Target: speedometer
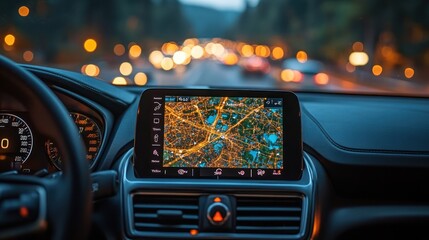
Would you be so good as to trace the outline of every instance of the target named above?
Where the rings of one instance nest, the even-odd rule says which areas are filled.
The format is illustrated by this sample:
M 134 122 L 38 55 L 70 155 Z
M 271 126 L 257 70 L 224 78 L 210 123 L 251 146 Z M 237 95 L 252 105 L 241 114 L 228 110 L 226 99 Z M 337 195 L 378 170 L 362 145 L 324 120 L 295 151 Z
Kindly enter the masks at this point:
M 33 146 L 33 136 L 30 128 L 26 122 L 21 118 L 13 114 L 7 113 L 0 113 L 0 169 L 20 170 L 23 163 L 27 160 L 31 153 Z
M 93 162 L 97 156 L 101 145 L 101 139 L 102 137 L 101 130 L 97 123 L 91 118 L 83 114 L 79 113 L 72 112 L 70 115 L 77 126 L 80 134 L 84 142 L 87 151 L 86 158 L 90 166 L 94 163 Z M 59 149 L 53 141 L 48 140 L 45 145 L 47 153 L 51 161 L 55 167 L 61 170 L 62 166 L 62 161 Z

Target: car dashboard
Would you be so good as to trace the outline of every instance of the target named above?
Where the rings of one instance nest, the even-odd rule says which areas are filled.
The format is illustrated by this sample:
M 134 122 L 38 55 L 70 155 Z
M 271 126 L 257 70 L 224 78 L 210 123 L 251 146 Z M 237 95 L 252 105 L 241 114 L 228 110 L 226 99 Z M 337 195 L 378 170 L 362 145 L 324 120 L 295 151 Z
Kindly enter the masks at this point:
M 51 68 L 22 65 L 28 70 L 45 82 L 64 104 L 84 132 L 87 145 L 89 168 L 93 174 L 112 170 L 117 172 L 116 186 L 117 190 L 108 196 L 94 200 L 90 238 L 105 239 L 322 239 L 405 238 L 425 236 L 426 228 L 429 224 L 429 191 L 425 183 L 429 182 L 429 111 L 427 98 L 417 97 L 309 92 L 296 92 L 301 108 L 301 115 L 303 150 L 303 164 L 301 178 L 292 180 L 220 179 L 142 178 L 136 176 L 135 163 L 135 138 L 140 95 L 146 88 L 140 87 L 119 88 L 80 74 Z M 51 146 L 56 141 L 44 135 L 44 122 L 26 122 L 31 129 L 34 143 L 31 153 L 23 165 L 16 168 L 23 174 L 35 174 L 43 177 L 61 170 L 60 150 Z M 15 97 L 1 96 L 8 99 L 10 106 L 1 106 L 0 115 L 11 114 L 26 120 L 26 107 Z M 214 208 L 219 209 L 219 215 L 209 213 Z M 216 218 L 223 223 L 218 225 Z

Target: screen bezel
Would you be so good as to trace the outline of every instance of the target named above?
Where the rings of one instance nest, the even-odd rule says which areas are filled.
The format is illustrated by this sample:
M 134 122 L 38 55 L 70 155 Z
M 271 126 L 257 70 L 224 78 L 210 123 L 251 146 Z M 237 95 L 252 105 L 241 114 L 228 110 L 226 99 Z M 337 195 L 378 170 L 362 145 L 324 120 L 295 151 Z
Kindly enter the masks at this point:
M 153 97 L 177 96 L 228 97 L 254 97 L 283 98 L 283 133 L 284 131 L 283 140 L 284 145 L 283 152 L 283 172 L 281 176 L 266 176 L 256 179 L 260 180 L 297 180 L 301 178 L 303 167 L 303 157 L 300 109 L 298 98 L 292 92 L 278 91 L 233 90 L 203 89 L 146 89 L 141 95 L 138 109 L 134 145 L 134 156 L 133 160 L 136 178 L 189 178 L 196 179 L 200 178 L 215 179 L 235 179 L 233 178 L 223 177 L 219 178 L 194 176 L 192 177 L 180 176 L 176 177 L 152 174 L 150 170 L 151 148 L 151 143 L 147 140 L 151 138 L 152 116 Z M 254 179 L 256 178 L 245 178 L 248 179 Z

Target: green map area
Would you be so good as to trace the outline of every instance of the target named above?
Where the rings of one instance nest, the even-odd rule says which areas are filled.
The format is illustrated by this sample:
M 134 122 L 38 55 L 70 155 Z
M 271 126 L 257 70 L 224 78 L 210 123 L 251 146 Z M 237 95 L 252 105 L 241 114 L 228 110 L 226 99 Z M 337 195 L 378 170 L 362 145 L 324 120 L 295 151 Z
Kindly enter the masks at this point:
M 264 107 L 264 98 L 234 97 L 189 97 L 188 102 L 177 102 L 175 97 L 166 97 L 165 107 L 163 167 L 227 168 L 250 168 L 283 169 L 283 123 L 281 107 L 271 108 Z

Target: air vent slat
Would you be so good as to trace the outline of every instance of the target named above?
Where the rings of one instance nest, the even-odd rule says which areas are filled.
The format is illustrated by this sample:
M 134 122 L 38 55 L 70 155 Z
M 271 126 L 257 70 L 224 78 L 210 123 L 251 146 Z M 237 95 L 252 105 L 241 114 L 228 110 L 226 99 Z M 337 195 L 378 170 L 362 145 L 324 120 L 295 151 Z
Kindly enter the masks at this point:
M 154 219 L 158 217 L 158 215 L 156 214 L 146 214 L 140 213 L 136 213 L 134 214 L 135 218 L 146 218 L 151 219 L 149 218 L 154 218 Z M 182 219 L 187 220 L 198 220 L 198 215 L 182 215 Z
M 261 216 L 251 216 L 249 217 L 237 217 L 237 221 L 265 221 L 269 222 L 284 221 L 300 221 L 300 217 L 291 217 L 283 216 L 285 217 L 269 216 L 265 216 L 267 217 Z
M 148 214 L 140 213 L 136 213 L 133 215 L 137 218 L 157 218 L 157 214 Z
M 162 232 L 175 232 L 179 233 L 184 232 L 188 232 L 192 229 L 198 228 L 199 220 L 199 200 L 198 196 L 173 196 L 165 195 L 135 194 L 133 197 L 133 205 L 134 227 L 137 231 L 148 232 L 158 232 L 162 234 Z
M 270 211 L 274 211 L 279 212 L 279 211 L 283 212 L 284 211 L 297 212 L 301 212 L 301 207 L 272 207 L 269 206 L 265 207 L 237 207 L 237 211 L 253 211 L 253 212 L 257 211 L 266 212 L 267 210 Z
M 283 197 L 279 196 L 269 197 L 257 197 L 237 196 L 236 229 L 236 233 L 261 234 L 271 234 L 288 235 L 297 234 L 300 232 L 302 209 L 302 198 L 297 196 L 295 197 Z
M 143 209 L 169 209 L 188 210 L 198 210 L 198 206 L 194 206 L 178 205 L 170 205 L 152 204 L 136 204 L 135 203 L 134 208 Z
M 178 225 L 161 224 L 149 223 L 136 223 L 135 225 L 136 227 L 147 228 L 158 228 L 162 229 L 167 228 L 182 229 L 187 230 L 191 229 L 198 228 L 198 225 L 184 225 L 186 224 Z
M 253 226 L 238 226 L 235 228 L 239 231 L 245 231 L 243 230 L 255 232 L 260 231 L 299 231 L 300 226 L 292 226 L 276 227 L 272 227 L 268 226 L 264 227 L 257 227 L 257 228 Z

